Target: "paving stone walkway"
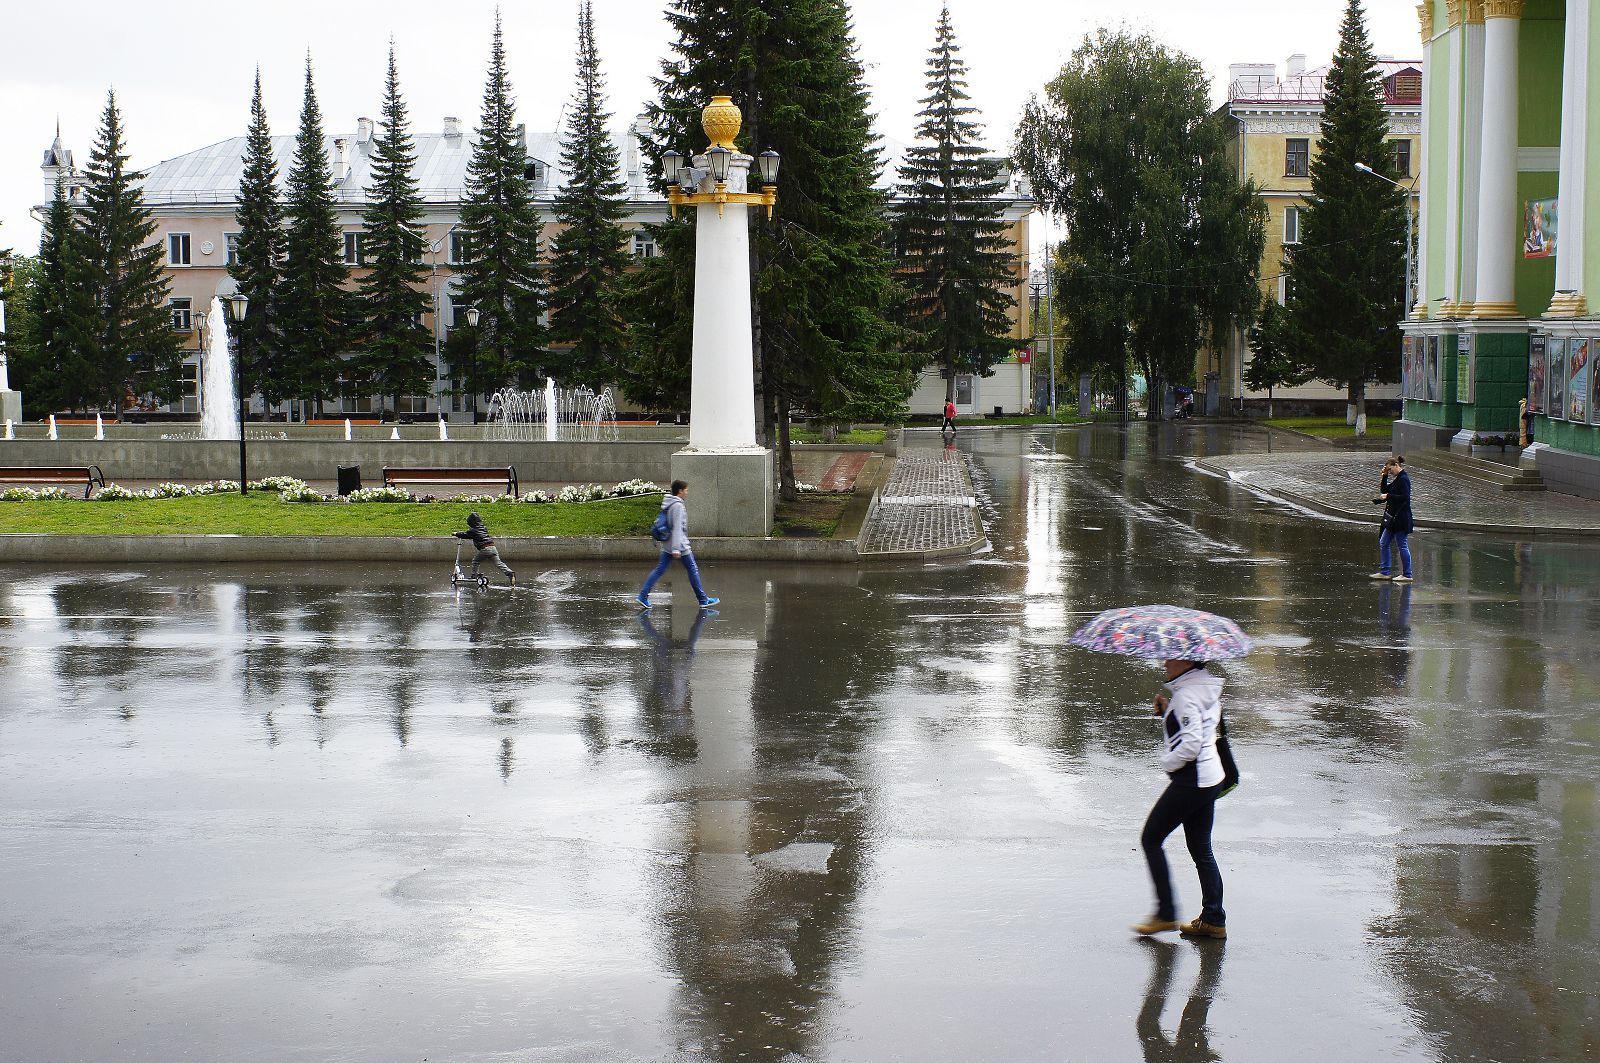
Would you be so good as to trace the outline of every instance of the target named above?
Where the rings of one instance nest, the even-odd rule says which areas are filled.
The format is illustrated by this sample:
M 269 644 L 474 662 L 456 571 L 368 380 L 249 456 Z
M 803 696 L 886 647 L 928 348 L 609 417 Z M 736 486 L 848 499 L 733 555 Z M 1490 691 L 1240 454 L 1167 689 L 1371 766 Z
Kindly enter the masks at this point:
M 1600 503 L 1556 492 L 1510 492 L 1442 470 L 1412 466 L 1413 508 L 1419 527 L 1536 534 L 1600 535 Z M 1382 455 L 1311 451 L 1307 452 L 1241 454 L 1204 458 L 1197 464 L 1253 489 L 1331 514 L 1377 523 L 1382 508 L 1372 504 L 1381 475 Z
M 956 452 L 913 451 L 900 455 L 881 494 L 875 511 L 863 529 L 858 548 L 861 553 L 905 553 L 955 550 L 972 547 L 984 537 L 964 456 Z

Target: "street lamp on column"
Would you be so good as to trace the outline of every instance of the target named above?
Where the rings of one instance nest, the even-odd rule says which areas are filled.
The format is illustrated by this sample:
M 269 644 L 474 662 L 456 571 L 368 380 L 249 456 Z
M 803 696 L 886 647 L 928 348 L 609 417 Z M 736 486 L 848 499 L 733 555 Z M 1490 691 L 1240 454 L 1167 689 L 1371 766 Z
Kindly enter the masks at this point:
M 190 311 L 198 337 L 197 341 L 196 376 L 196 392 L 197 406 L 202 405 L 204 398 L 204 380 L 206 371 L 207 349 L 206 338 L 209 322 L 205 313 Z
M 469 382 L 469 391 L 472 408 L 473 424 L 478 424 L 478 391 L 479 385 L 477 368 L 478 364 L 478 337 L 474 334 L 472 338 L 472 355 L 471 378 Z M 475 332 L 480 319 L 480 310 L 475 306 L 470 306 L 465 311 L 468 327 Z
M 1415 176 L 1409 186 L 1387 177 L 1373 169 L 1370 165 L 1358 161 L 1353 164 L 1356 170 L 1372 176 L 1389 184 L 1406 193 L 1406 203 L 1405 208 L 1407 228 L 1406 237 L 1405 298 L 1403 315 L 1409 317 L 1415 302 L 1413 267 L 1413 228 L 1412 201 Z
M 223 298 L 228 320 L 230 338 L 233 346 L 239 407 L 238 412 L 239 438 L 240 486 L 242 496 L 248 492 L 245 425 L 248 395 L 245 389 L 243 360 L 240 354 L 239 331 L 243 325 L 248 307 L 248 297 L 242 292 L 237 291 Z

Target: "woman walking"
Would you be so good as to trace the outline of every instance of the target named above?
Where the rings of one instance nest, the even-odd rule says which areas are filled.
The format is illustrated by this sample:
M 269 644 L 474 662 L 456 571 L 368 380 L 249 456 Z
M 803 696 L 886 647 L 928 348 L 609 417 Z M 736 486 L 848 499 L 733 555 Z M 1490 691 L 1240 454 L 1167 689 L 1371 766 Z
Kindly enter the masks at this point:
M 1380 529 L 1379 548 L 1379 568 L 1370 578 L 1403 583 L 1412 583 L 1412 559 L 1407 542 L 1414 526 L 1411 504 L 1411 484 L 1403 456 L 1393 454 L 1383 468 L 1379 494 L 1373 501 L 1385 507 Z M 1391 576 L 1392 551 L 1397 548 L 1401 564 L 1400 572 Z
M 1151 810 L 1141 833 L 1141 843 L 1155 890 L 1157 906 L 1154 915 L 1131 928 L 1143 936 L 1177 929 L 1183 936 L 1226 938 L 1222 877 L 1211 847 L 1215 802 L 1228 786 L 1223 756 L 1219 753 L 1218 740 L 1221 730 L 1221 678 L 1210 673 L 1203 661 L 1169 659 L 1164 662 L 1167 683 L 1153 704 L 1163 723 L 1163 746 L 1159 761 L 1170 782 Z M 1183 826 L 1186 844 L 1198 874 L 1203 898 L 1200 916 L 1180 926 L 1163 842 L 1178 827 Z

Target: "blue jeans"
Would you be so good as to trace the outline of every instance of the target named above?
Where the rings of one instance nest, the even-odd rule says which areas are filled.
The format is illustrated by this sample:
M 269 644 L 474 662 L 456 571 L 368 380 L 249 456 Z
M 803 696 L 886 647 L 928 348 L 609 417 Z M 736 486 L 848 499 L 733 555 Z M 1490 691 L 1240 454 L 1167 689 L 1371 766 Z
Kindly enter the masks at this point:
M 1402 575 L 1409 578 L 1412 574 L 1412 560 L 1408 545 L 1408 534 L 1395 533 L 1385 529 L 1380 533 L 1379 546 L 1380 555 L 1379 572 L 1384 575 L 1389 575 L 1391 570 L 1391 548 L 1397 546 L 1401 564 Z
M 1150 811 L 1141 835 L 1141 842 L 1157 897 L 1156 917 L 1165 920 L 1177 919 L 1175 898 L 1162 843 L 1180 824 L 1184 830 L 1186 843 L 1200 880 L 1202 899 L 1201 919 L 1214 926 L 1224 926 L 1226 918 L 1223 906 L 1223 881 L 1211 847 L 1215 805 L 1222 785 L 1200 788 L 1171 783 Z
M 703 589 L 696 561 L 691 551 L 684 551 L 679 558 L 687 571 L 691 586 L 700 604 L 705 604 L 709 598 Z M 639 594 L 640 599 L 647 598 L 656 583 L 660 579 L 674 559 L 670 552 L 662 551 L 657 565 L 647 578 Z

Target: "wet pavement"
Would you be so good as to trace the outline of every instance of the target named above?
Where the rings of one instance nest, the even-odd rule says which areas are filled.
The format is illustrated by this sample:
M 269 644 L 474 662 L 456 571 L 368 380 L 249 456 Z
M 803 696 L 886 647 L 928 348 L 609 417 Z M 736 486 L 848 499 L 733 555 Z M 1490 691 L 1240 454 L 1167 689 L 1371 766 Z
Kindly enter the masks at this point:
M 1489 531 L 1509 530 L 1534 534 L 1600 535 L 1600 502 L 1552 491 L 1510 492 L 1437 466 L 1411 466 L 1415 516 L 1426 525 Z M 1325 450 L 1303 451 L 1292 450 L 1219 456 L 1203 459 L 1201 467 L 1237 481 L 1249 488 L 1354 519 L 1376 523 L 1382 509 L 1370 503 L 1380 481 L 1385 452 L 1359 455 Z
M 984 537 L 965 457 L 954 445 L 910 449 L 895 460 L 888 479 L 879 493 L 877 503 L 860 534 L 859 549 L 862 554 L 887 554 L 972 549 L 982 544 Z
M 528 588 L 452 594 L 441 572 L 380 566 L 0 570 L 0 1060 L 785 1060 L 1519 1060 L 1592 1058 L 1600 1025 L 1600 656 L 1600 545 L 1423 532 L 1415 537 L 1416 585 L 1371 584 L 1373 529 L 1302 515 L 1192 467 L 1193 458 L 1267 447 L 1255 429 L 1136 425 L 963 439 L 993 552 L 975 561 L 883 568 L 704 566 L 719 614 L 696 614 L 682 585 L 646 619 L 628 605 L 642 571 L 574 565 L 523 574 Z M 1219 804 L 1217 838 L 1232 936 L 1225 944 L 1134 940 L 1124 927 L 1151 907 L 1137 829 L 1164 781 L 1154 766 L 1153 668 L 1068 647 L 1072 627 L 1104 607 L 1159 600 L 1233 615 L 1258 638 L 1259 652 L 1228 667 L 1227 712 L 1245 784 Z M 1183 914 L 1193 915 L 1198 891 L 1178 839 L 1168 842 Z

